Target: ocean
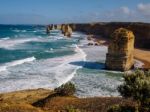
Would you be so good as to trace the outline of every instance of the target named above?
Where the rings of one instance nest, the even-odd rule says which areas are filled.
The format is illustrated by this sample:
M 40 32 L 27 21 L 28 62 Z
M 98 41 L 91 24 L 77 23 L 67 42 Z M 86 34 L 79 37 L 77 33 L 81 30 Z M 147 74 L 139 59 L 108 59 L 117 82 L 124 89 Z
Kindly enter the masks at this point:
M 112 71 L 108 71 L 104 69 L 105 65 L 105 59 L 107 51 L 107 46 L 94 46 L 90 47 L 85 44 L 87 44 L 86 35 L 78 32 L 74 32 L 71 38 L 64 37 L 59 30 L 53 30 L 48 36 L 45 30 L 45 26 L 35 25 L 34 26 L 30 25 L 0 25 L 0 93 L 15 91 L 26 89 L 33 89 L 40 88 L 53 89 L 69 81 L 75 83 L 77 90 L 76 95 L 80 97 L 107 96 L 118 96 L 117 88 L 122 82 L 122 73 Z

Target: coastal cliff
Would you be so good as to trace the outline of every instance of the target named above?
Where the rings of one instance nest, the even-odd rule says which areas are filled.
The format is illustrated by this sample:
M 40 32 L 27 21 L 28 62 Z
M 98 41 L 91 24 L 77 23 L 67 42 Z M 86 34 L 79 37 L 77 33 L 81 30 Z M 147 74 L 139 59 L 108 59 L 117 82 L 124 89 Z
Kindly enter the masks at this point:
M 135 37 L 135 46 L 139 48 L 143 48 L 150 49 L 150 23 L 139 23 L 133 22 L 135 23 L 129 22 L 112 22 L 108 23 L 101 23 L 85 24 L 68 24 L 72 27 L 73 31 L 78 31 L 83 32 L 87 34 L 98 35 L 102 36 L 102 37 L 110 39 L 110 35 L 117 29 L 122 27 L 132 31 L 134 33 Z

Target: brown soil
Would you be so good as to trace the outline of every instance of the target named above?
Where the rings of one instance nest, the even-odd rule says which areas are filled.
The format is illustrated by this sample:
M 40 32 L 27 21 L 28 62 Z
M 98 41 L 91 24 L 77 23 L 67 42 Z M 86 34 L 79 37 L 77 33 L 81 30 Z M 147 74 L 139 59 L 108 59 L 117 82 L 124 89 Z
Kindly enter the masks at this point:
M 107 109 L 111 106 L 115 104 L 122 104 L 135 105 L 135 103 L 130 100 L 125 99 L 117 97 L 102 97 L 84 98 L 78 98 L 73 96 L 71 97 L 61 97 L 49 90 L 42 89 L 39 89 L 35 90 L 26 90 L 15 92 L 10 93 L 0 94 L 0 112 L 107 112 Z M 70 111 L 73 110 L 75 111 Z

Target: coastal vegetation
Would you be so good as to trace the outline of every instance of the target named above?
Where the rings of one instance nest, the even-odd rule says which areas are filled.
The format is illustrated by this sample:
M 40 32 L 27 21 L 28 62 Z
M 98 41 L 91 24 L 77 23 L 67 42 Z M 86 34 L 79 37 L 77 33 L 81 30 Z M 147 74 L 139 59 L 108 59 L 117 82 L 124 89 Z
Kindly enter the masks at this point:
M 63 96 L 70 96 L 74 95 L 74 94 L 76 90 L 75 85 L 73 83 L 69 82 L 67 83 L 62 85 L 54 90 L 58 95 Z
M 118 87 L 118 90 L 122 97 L 124 98 L 128 98 L 134 100 L 132 101 L 138 103 L 135 105 L 130 105 L 124 106 L 120 105 L 116 105 L 110 108 L 108 112 L 128 112 L 126 111 L 135 112 L 150 112 L 150 71 L 148 71 L 136 70 L 135 72 L 128 74 L 126 74 L 122 77 L 124 77 L 124 83 Z

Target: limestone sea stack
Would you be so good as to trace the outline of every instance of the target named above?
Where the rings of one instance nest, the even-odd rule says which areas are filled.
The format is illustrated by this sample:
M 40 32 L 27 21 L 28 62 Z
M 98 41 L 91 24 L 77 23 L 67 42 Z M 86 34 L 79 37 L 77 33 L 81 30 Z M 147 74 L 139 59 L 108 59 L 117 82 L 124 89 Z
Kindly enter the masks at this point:
M 50 32 L 50 26 L 47 26 L 46 29 L 46 33 L 49 34 Z
M 50 34 L 50 31 L 54 29 L 54 27 L 51 23 L 51 25 L 48 25 L 46 28 L 46 33 L 49 34 Z
M 64 36 L 71 37 L 72 33 L 72 28 L 68 25 L 62 25 L 61 30 L 62 30 L 62 34 L 64 34 Z
M 124 28 L 120 28 L 116 30 L 115 30 L 111 37 L 111 41 L 109 46 L 108 48 L 108 52 L 106 56 L 106 68 L 112 70 L 122 71 L 126 71 L 132 68 L 134 64 L 133 54 L 134 48 L 134 40 L 135 38 L 133 32 Z

